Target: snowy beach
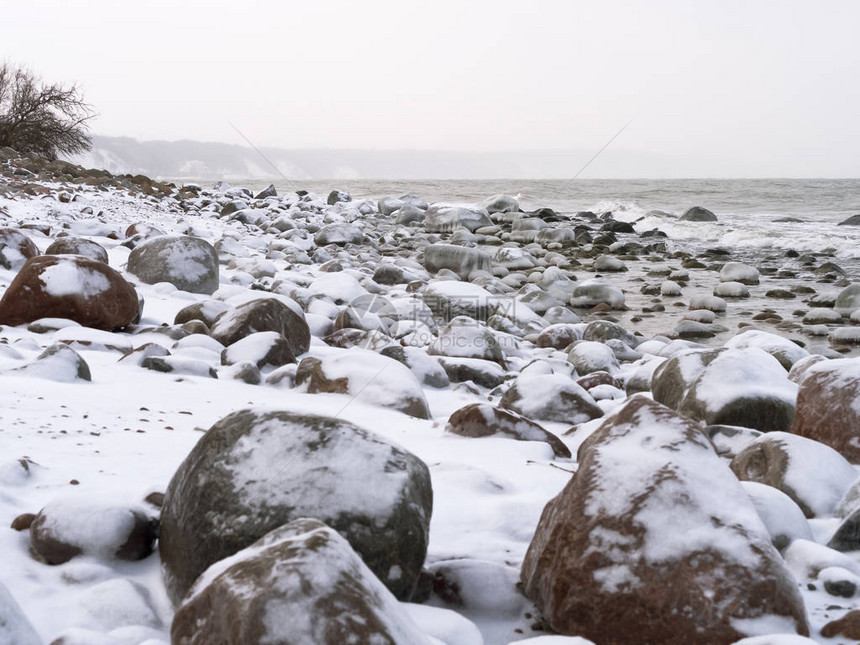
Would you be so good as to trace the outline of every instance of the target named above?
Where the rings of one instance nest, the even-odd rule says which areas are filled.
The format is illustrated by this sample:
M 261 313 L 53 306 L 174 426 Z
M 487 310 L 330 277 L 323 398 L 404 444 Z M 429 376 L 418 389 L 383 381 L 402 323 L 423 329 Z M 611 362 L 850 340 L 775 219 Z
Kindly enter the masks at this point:
M 476 195 L 475 185 L 445 195 L 420 185 L 375 194 L 332 183 L 306 187 L 172 184 L 17 156 L 0 150 L 0 511 L 3 516 L 0 642 L 105 645 L 235 642 L 377 642 L 466 644 L 528 643 L 839 643 L 860 638 L 860 483 L 860 358 L 860 228 L 838 224 L 852 214 L 844 204 L 819 218 L 778 207 L 755 221 L 740 207 L 726 213 L 691 188 L 684 204 L 613 193 L 611 183 L 554 202 L 550 184 Z

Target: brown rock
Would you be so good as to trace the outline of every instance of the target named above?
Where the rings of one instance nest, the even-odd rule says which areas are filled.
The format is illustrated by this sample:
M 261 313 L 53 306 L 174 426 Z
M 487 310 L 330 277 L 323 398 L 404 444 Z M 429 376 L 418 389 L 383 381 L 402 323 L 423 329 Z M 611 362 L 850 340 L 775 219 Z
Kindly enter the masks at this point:
M 578 378 L 576 382 L 587 391 L 599 385 L 609 385 L 613 387 L 621 389 L 623 386 L 620 380 L 614 377 L 606 371 L 595 371 Z
M 119 273 L 102 262 L 79 256 L 53 256 L 45 255 L 29 259 L 20 270 L 0 300 L 0 323 L 14 326 L 44 318 L 68 318 L 88 327 L 110 331 L 127 326 L 139 315 L 139 303 L 136 291 Z
M 108 255 L 105 249 L 97 243 L 87 239 L 77 237 L 67 236 L 59 238 L 55 241 L 46 249 L 45 253 L 53 255 L 80 255 L 108 264 L 109 262 Z
M 562 323 L 558 323 L 546 327 L 539 335 L 536 341 L 536 345 L 542 348 L 551 347 L 559 350 L 563 350 L 573 342 L 582 338 L 582 332 L 578 325 Z
M 63 501 L 45 506 L 33 519 L 30 528 L 31 551 L 38 560 L 53 565 L 62 564 L 81 554 L 132 561 L 140 560 L 148 556 L 152 551 L 157 532 L 156 523 L 141 513 L 132 509 L 113 507 L 82 506 L 71 509 L 65 508 Z M 83 541 L 80 536 L 87 536 Z
M 821 442 L 833 448 L 854 464 L 860 464 L 860 410 L 855 406 L 860 397 L 860 359 L 837 359 L 817 363 L 809 368 L 800 384 L 794 420 L 790 432 Z
M 29 529 L 36 515 L 32 513 L 25 513 L 16 517 L 11 524 L 11 528 L 17 531 L 21 531 Z
M 248 548 L 211 566 L 196 582 L 175 614 L 171 629 L 171 642 L 177 645 L 251 645 L 261 643 L 288 645 L 300 643 L 383 643 L 391 645 L 430 645 L 427 637 L 419 630 L 393 596 L 372 573 L 343 537 L 323 523 L 313 519 L 298 519 L 270 532 Z
M 517 413 L 484 403 L 473 403 L 456 410 L 449 418 L 445 431 L 462 436 L 476 438 L 498 435 L 522 441 L 540 441 L 549 444 L 556 457 L 571 458 L 571 451 L 558 437 L 545 429 L 537 423 Z
M 12 228 L 0 228 L 0 267 L 8 269 L 15 269 L 21 266 L 29 259 L 39 255 L 39 250 L 29 237 L 17 230 Z
M 850 611 L 841 618 L 828 623 L 821 629 L 821 635 L 826 638 L 834 638 L 840 636 L 854 640 L 860 640 L 860 610 L 855 609 Z
M 583 636 L 598 643 L 730 644 L 745 636 L 739 622 L 769 616 L 788 618 L 800 634 L 808 635 L 804 606 L 792 575 L 788 572 L 746 494 L 695 423 L 643 396 L 636 396 L 598 428 L 580 452 L 580 467 L 560 494 L 546 505 L 521 570 L 524 587 L 552 629 L 562 634 Z

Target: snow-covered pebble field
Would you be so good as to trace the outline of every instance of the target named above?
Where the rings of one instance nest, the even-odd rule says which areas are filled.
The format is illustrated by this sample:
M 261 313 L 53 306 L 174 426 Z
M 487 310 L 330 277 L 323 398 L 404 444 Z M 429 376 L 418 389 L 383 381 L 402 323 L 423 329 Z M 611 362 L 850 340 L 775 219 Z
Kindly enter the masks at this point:
M 825 294 L 811 277 L 796 276 L 792 294 L 807 297 L 803 332 L 814 338 L 830 335 L 831 345 L 807 345 L 765 315 L 736 316 L 738 298 L 774 289 L 773 273 L 724 257 L 707 267 L 670 239 L 599 213 L 521 212 L 516 198 L 501 195 L 477 205 L 431 204 L 409 194 L 355 202 L 342 190 L 327 196 L 190 185 L 180 187 L 16 156 L 0 150 L 0 452 L 0 644 L 153 645 L 160 643 L 432 643 L 437 644 L 734 643 L 774 645 L 860 641 L 860 361 L 855 354 L 860 291 L 847 276 L 824 274 Z

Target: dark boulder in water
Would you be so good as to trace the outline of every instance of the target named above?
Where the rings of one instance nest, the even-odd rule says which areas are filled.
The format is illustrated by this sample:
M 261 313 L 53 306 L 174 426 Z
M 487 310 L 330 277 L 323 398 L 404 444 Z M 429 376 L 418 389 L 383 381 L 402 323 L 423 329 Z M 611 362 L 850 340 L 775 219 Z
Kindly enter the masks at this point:
M 841 226 L 845 225 L 850 226 L 860 226 L 860 214 L 856 214 L 838 223 L 838 225 Z
M 718 220 L 715 214 L 709 210 L 698 206 L 694 206 L 685 211 L 680 220 L 684 221 L 703 222 L 713 222 Z

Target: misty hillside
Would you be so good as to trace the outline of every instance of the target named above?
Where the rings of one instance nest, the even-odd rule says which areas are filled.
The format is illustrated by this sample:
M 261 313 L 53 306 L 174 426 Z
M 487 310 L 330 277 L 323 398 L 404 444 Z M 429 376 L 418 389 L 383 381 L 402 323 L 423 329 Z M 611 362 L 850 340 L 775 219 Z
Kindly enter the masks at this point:
M 223 143 L 188 141 L 140 141 L 126 137 L 95 136 L 92 150 L 73 159 L 84 166 L 104 168 L 116 173 L 140 173 L 156 177 L 199 179 L 275 179 L 280 174 L 290 179 L 416 179 L 569 178 L 578 172 L 596 151 L 541 150 L 468 152 L 464 151 L 320 149 L 314 150 L 291 150 L 261 147 L 264 158 L 250 147 Z M 589 169 L 589 175 L 595 177 L 635 177 L 658 176 L 678 160 L 631 152 L 607 150 Z

